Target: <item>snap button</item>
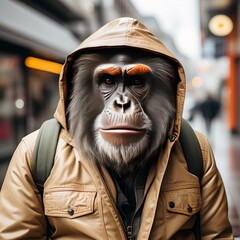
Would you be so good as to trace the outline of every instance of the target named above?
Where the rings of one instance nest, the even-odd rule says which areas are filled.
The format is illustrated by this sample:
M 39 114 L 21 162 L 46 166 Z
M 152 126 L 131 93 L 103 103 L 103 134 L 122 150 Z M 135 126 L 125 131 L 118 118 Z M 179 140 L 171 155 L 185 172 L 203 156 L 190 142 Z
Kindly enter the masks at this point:
M 74 211 L 70 206 L 69 209 L 68 208 L 67 212 L 71 217 L 74 213 Z
M 67 59 L 68 62 L 72 61 L 73 57 L 72 59 L 72 56 L 69 56 Z
M 172 201 L 169 202 L 169 207 L 172 208 L 176 207 L 175 206 L 175 203 Z
M 193 210 L 191 206 L 188 206 L 188 212 L 191 213 L 193 212 Z
M 176 137 L 175 135 L 171 135 L 169 138 L 171 142 L 175 141 Z

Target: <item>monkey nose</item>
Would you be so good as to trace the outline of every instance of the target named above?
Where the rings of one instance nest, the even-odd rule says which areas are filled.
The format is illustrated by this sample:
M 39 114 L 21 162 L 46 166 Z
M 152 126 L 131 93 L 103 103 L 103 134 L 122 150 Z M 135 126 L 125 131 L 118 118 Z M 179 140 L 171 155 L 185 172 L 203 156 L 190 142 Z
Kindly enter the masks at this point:
M 120 95 L 122 96 L 119 96 L 116 100 L 115 98 L 114 105 L 115 109 L 118 111 L 120 111 L 124 113 L 131 109 L 131 101 L 128 96 Z

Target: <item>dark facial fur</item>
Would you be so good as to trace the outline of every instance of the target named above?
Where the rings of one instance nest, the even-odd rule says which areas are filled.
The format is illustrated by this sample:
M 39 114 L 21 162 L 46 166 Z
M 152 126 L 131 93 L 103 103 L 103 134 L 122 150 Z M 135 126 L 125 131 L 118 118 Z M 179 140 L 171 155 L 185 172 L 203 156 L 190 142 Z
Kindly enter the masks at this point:
M 76 58 L 71 67 L 70 72 L 72 76 L 70 87 L 71 91 L 70 103 L 68 107 L 68 121 L 70 132 L 74 140 L 75 144 L 95 161 L 113 169 L 115 171 L 120 174 L 140 167 L 150 160 L 157 150 L 163 145 L 174 122 L 176 111 L 176 88 L 178 81 L 178 77 L 174 64 L 165 59 L 137 50 L 128 49 L 128 51 L 114 50 L 96 53 L 83 54 L 78 58 Z M 141 115 L 141 124 L 146 130 L 146 134 L 138 142 L 134 141 L 130 144 L 116 144 L 106 141 L 99 132 L 99 128 L 102 128 L 105 123 L 103 119 L 108 119 L 105 114 L 110 114 L 111 116 L 108 121 L 113 122 L 108 124 L 118 124 L 118 118 L 122 119 L 120 114 L 115 112 L 109 105 L 110 99 L 114 98 L 114 93 L 108 94 L 106 98 L 99 89 L 99 84 L 94 78 L 94 71 L 99 65 L 103 64 L 116 62 L 113 56 L 123 54 L 124 57 L 117 62 L 122 66 L 126 66 L 123 64 L 142 63 L 148 66 L 152 71 L 150 78 L 149 89 L 144 97 L 133 96 L 132 98 L 138 107 L 137 113 Z M 136 114 L 134 113 L 128 113 L 125 118 L 134 119 Z

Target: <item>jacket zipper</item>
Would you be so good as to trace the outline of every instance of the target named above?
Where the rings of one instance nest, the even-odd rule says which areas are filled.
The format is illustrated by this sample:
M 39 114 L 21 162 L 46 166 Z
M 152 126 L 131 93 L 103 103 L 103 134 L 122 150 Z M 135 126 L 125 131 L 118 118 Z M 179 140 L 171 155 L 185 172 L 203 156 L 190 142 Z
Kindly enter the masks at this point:
M 115 203 L 114 199 L 110 190 L 109 189 L 104 176 L 102 172 L 102 171 L 101 167 L 97 164 L 97 166 L 99 170 L 102 181 L 104 183 L 105 187 L 106 190 L 111 201 L 111 202 L 116 214 L 117 214 L 118 219 L 120 220 L 120 224 L 122 228 L 124 231 L 125 235 L 125 239 L 130 240 L 134 240 L 134 238 L 129 238 L 125 231 L 125 226 L 118 210 Z M 131 231 L 130 232 L 132 236 L 133 234 L 132 229 L 132 225 L 131 227 Z
M 133 236 L 133 226 L 132 225 L 128 225 L 127 228 L 127 239 L 130 240 L 134 240 L 135 238 Z

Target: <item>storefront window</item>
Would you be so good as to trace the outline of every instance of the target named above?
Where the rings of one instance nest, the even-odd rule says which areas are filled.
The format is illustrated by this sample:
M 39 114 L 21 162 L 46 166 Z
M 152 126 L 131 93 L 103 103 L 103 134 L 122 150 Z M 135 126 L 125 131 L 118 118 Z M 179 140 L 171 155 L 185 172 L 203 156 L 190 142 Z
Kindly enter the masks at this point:
M 23 119 L 25 114 L 25 100 L 23 79 L 20 64 L 21 59 L 17 56 L 11 55 L 0 55 L 0 159 L 1 159 L 8 155 L 16 146 L 17 141 L 21 138 L 24 133 L 24 123 Z
M 58 84 L 58 79 L 59 75 L 46 72 L 37 70 L 29 70 L 28 78 L 29 80 L 29 88 L 28 92 L 29 100 L 29 117 L 28 121 L 29 131 L 32 131 L 40 127 L 43 121 L 47 119 L 52 118 L 58 102 L 59 97 Z

